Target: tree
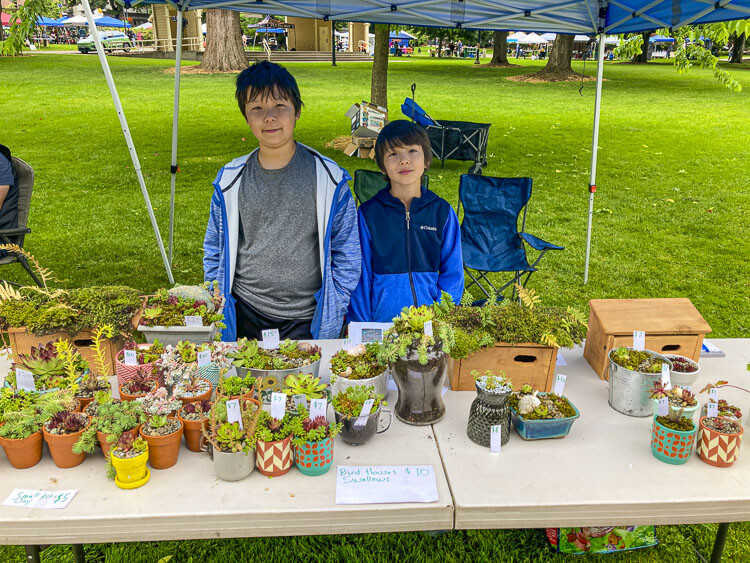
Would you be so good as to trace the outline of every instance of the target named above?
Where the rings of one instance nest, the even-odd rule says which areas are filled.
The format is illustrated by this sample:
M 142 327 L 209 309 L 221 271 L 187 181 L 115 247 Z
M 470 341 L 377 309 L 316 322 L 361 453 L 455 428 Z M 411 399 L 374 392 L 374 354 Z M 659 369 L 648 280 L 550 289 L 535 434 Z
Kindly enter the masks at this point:
M 553 82 L 575 80 L 580 80 L 582 75 L 574 72 L 571 64 L 574 39 L 574 35 L 569 35 L 557 34 L 556 38 L 550 50 L 546 65 L 540 71 L 530 74 L 524 75 L 518 80 L 535 80 Z
M 648 55 L 649 41 L 651 34 L 650 30 L 649 32 L 643 32 L 639 35 L 643 38 L 642 39 L 641 49 L 631 58 L 631 63 L 648 63 Z
M 37 19 L 42 16 L 53 17 L 59 13 L 59 9 L 55 0 L 26 0 L 26 2 L 20 5 L 15 13 L 11 13 L 12 24 L 9 32 L 6 38 L 0 40 L 0 54 L 5 55 L 15 55 L 21 53 L 25 45 L 28 38 L 32 36 L 35 28 Z
M 733 44 L 732 49 L 731 63 L 735 64 L 742 63 L 746 40 L 746 32 L 736 33 Z
M 240 25 L 240 13 L 232 10 L 209 9 L 207 13 L 207 19 L 206 48 L 200 64 L 201 69 L 212 72 L 240 71 L 247 68 L 248 64 L 242 40 L 242 33 Z
M 387 79 L 389 48 L 389 44 L 390 24 L 375 24 L 375 37 L 374 54 L 371 81 L 371 91 L 370 102 L 377 105 L 387 108 Z
M 508 31 L 494 31 L 493 36 L 493 56 L 489 66 L 518 66 L 509 63 L 507 56 L 507 43 Z

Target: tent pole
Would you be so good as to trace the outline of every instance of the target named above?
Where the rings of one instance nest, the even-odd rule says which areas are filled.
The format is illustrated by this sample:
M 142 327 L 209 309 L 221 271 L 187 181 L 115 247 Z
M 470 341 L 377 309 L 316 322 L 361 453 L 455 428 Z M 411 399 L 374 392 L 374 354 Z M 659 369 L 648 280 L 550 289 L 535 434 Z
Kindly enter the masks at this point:
M 178 135 L 179 104 L 181 69 L 181 61 L 183 45 L 183 9 L 178 10 L 177 41 L 175 60 L 175 74 L 174 95 L 173 116 L 172 139 L 171 168 L 170 221 L 169 224 L 169 252 L 168 254 L 170 267 L 173 263 L 174 214 L 176 185 L 177 161 Z
M 335 28 L 334 23 L 335 22 L 331 21 L 331 48 L 332 62 L 332 66 L 336 66 L 336 49 Z
M 139 160 L 112 76 L 94 20 L 90 5 L 88 0 L 82 0 L 82 2 L 99 58 L 115 107 L 136 174 L 146 203 L 152 226 L 170 284 L 175 284 L 171 269 L 154 214 L 149 195 L 146 187 Z
M 600 111 L 603 75 L 604 56 L 605 52 L 606 35 L 602 32 L 600 36 L 598 59 L 596 90 L 592 145 L 589 193 L 589 205 L 587 231 L 585 263 L 584 280 L 585 285 L 588 281 L 592 228 L 594 197 L 596 190 L 596 181 Z

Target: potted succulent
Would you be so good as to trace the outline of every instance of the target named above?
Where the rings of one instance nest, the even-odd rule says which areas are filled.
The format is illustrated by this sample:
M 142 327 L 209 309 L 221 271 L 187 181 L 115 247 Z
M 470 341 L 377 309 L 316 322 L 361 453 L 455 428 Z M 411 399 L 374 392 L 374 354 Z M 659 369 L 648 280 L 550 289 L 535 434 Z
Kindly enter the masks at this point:
M 119 390 L 120 397 L 122 401 L 132 401 L 141 398 L 154 391 L 159 387 L 158 382 L 154 376 L 149 366 L 141 366 L 136 375 L 124 383 L 120 385 Z
M 179 341 L 189 341 L 199 344 L 219 338 L 219 329 L 225 328 L 223 311 L 224 297 L 219 293 L 218 285 L 207 282 L 198 286 L 179 285 L 169 289 L 161 289 L 153 296 L 147 298 L 141 316 L 138 330 L 144 334 L 149 344 L 158 339 L 165 344 L 177 345 Z M 200 324 L 187 326 L 185 317 L 200 317 Z
M 82 413 L 67 411 L 60 411 L 45 422 L 42 427 L 43 435 L 55 463 L 59 468 L 69 468 L 74 467 L 82 463 L 86 457 L 86 452 L 74 453 L 73 447 L 83 433 L 90 425 L 90 418 Z
M 226 408 L 227 399 L 223 398 L 217 401 L 210 410 L 208 416 L 203 423 L 203 435 L 207 443 L 211 445 L 215 471 L 218 478 L 227 481 L 238 481 L 245 478 L 251 474 L 255 466 L 255 455 L 252 447 L 257 429 L 258 421 L 264 412 L 260 406 L 259 402 L 253 399 L 239 399 L 240 415 L 242 419 L 242 426 L 237 422 L 228 422 Z
M 327 396 L 328 385 L 320 382 L 320 378 L 308 373 L 298 373 L 287 375 L 284 382 L 286 386 L 283 391 L 287 396 L 286 411 L 294 416 L 298 416 L 300 412 L 294 402 L 294 397 L 302 395 L 305 397 L 305 406 L 306 410 L 309 406 L 310 399 L 319 399 Z
M 385 332 L 379 358 L 383 363 L 391 364 L 391 371 L 398 390 L 398 397 L 394 410 L 397 418 L 405 423 L 415 425 L 427 425 L 439 421 L 445 413 L 445 405 L 442 398 L 442 390 L 445 379 L 447 364 L 446 356 L 442 349 L 442 341 L 436 340 L 429 330 L 425 333 L 425 324 L 432 321 L 434 314 L 432 309 L 424 305 L 418 308 L 412 306 L 404 309 L 399 317 L 395 317 L 393 327 Z
M 511 412 L 511 419 L 518 434 L 525 440 L 532 440 L 554 438 L 563 438 L 568 435 L 573 423 L 580 415 L 579 411 L 566 397 L 557 395 L 553 393 L 539 393 L 528 385 L 524 385 L 520 391 L 512 394 L 509 400 Z
M 182 438 L 183 426 L 179 418 L 163 415 L 154 415 L 139 428 L 140 435 L 149 445 L 149 463 L 153 469 L 168 469 L 177 463 Z
M 34 404 L 39 397 L 38 393 L 31 391 L 27 391 L 16 389 L 11 387 L 0 388 L 0 425 L 5 419 L 5 413 L 9 413 L 21 410 L 27 406 Z
M 330 365 L 332 392 L 337 393 L 344 391 L 347 387 L 359 385 L 373 386 L 376 393 L 385 395 L 387 391 L 388 373 L 387 365 L 381 363 L 377 356 L 381 346 L 377 341 L 366 345 L 360 344 L 348 350 L 340 350 L 331 358 Z
M 94 395 L 94 399 L 83 409 L 83 413 L 91 417 L 95 417 L 98 411 L 100 405 L 112 402 L 118 403 L 122 400 L 113 398 L 110 391 L 97 391 Z
M 670 378 L 672 384 L 682 387 L 694 385 L 700 373 L 700 367 L 698 363 L 690 358 L 675 354 L 665 354 L 665 357 L 672 362 L 672 366 Z
M 483 375 L 475 370 L 471 373 L 475 379 L 477 396 L 471 405 L 467 428 L 467 435 L 473 442 L 485 447 L 490 447 L 491 437 L 491 426 L 501 425 L 501 445 L 507 443 L 510 435 L 510 413 L 508 402 L 512 392 L 512 383 L 503 372 L 496 374 L 488 369 Z
M 218 383 L 220 373 L 227 370 L 232 364 L 225 354 L 231 349 L 229 343 L 215 342 L 205 342 L 199 345 L 186 340 L 179 342 L 176 346 L 168 345 L 161 357 L 156 363 L 156 369 L 166 386 L 170 389 L 181 381 L 189 379 L 194 379 L 196 375 L 209 381 L 215 387 Z M 198 367 L 198 353 L 211 351 L 211 361 Z
M 293 454 L 291 445 L 292 433 L 291 422 L 293 418 L 290 414 L 286 414 L 281 420 L 273 418 L 267 411 L 260 411 L 260 413 L 255 432 L 249 444 L 256 451 L 256 466 L 262 475 L 276 477 L 286 474 L 291 468 L 293 460 Z
M 666 463 L 677 465 L 686 463 L 691 455 L 696 433 L 699 428 L 689 416 L 684 416 L 683 408 L 675 407 L 670 404 L 667 415 L 654 415 L 652 429 L 651 448 L 653 455 L 658 459 Z
M 243 399 L 251 399 L 255 398 L 255 386 L 256 380 L 252 377 L 242 377 L 235 375 L 229 377 L 221 376 L 216 390 L 217 397 L 221 398 L 234 399 L 242 398 Z
M 19 353 L 4 381 L 5 387 L 16 387 L 16 369 L 20 368 L 31 372 L 34 377 L 35 390 L 39 393 L 44 393 L 69 388 L 80 382 L 82 376 L 88 368 L 88 364 L 66 339 L 53 342 L 49 342 L 45 345 L 40 344 L 36 347 L 32 346 L 28 354 Z
M 735 462 L 738 456 L 744 430 L 739 420 L 734 420 L 719 416 L 715 417 L 702 416 L 699 421 L 699 425 L 696 450 L 699 456 L 705 463 L 718 467 L 729 467 Z
M 188 449 L 193 452 L 202 452 L 201 440 L 203 421 L 207 417 L 211 407 L 211 401 L 204 400 L 187 403 L 182 406 L 178 412 L 178 417 L 183 425 L 183 432 Z
M 333 459 L 334 437 L 341 431 L 341 423 L 329 423 L 323 415 L 310 420 L 306 410 L 302 411 L 302 416 L 296 417 L 292 422 L 293 439 L 295 464 L 302 474 L 310 476 L 317 476 L 325 474 L 332 467 Z
M 137 344 L 132 340 L 127 341 L 124 345 L 123 349 L 118 352 L 115 361 L 115 366 L 118 383 L 119 386 L 130 379 L 138 373 L 138 366 L 149 366 L 153 369 L 157 360 L 161 357 L 165 350 L 164 346 L 157 338 L 150 344 Z M 136 365 L 129 365 L 124 362 L 125 352 L 133 350 L 136 354 Z M 159 383 L 163 385 L 163 380 Z
M 241 376 L 251 375 L 259 381 L 261 393 L 265 401 L 273 391 L 281 391 L 287 374 L 303 372 L 318 376 L 320 364 L 320 347 L 304 342 L 295 342 L 288 339 L 281 342 L 278 349 L 263 349 L 258 341 L 242 338 L 237 341 L 237 349 L 226 354 Z
M 652 389 L 649 395 L 652 401 L 654 415 L 658 414 L 658 403 L 660 398 L 667 398 L 670 406 L 677 408 L 683 409 L 683 417 L 692 418 L 700 405 L 695 396 L 690 390 L 677 386 L 667 389 L 666 386 L 659 381 L 655 381 Z
M 742 411 L 739 407 L 729 404 L 727 400 L 720 399 L 718 402 L 718 416 L 741 421 L 742 417 Z M 726 387 L 727 388 L 737 389 L 746 393 L 750 393 L 750 390 L 735 385 L 731 385 L 728 381 L 718 381 L 715 383 L 708 383 L 701 391 L 701 393 L 707 392 L 713 388 L 717 389 Z M 708 402 L 703 407 L 701 416 L 707 416 L 707 408 Z M 747 368 L 750 372 L 750 363 Z M 714 401 L 709 399 L 709 403 Z
M 390 418 L 387 426 L 383 430 L 378 429 L 379 419 L 383 406 L 388 406 L 384 399 L 384 395 L 375 393 L 374 386 L 353 386 L 342 392 L 334 395 L 332 401 L 336 422 L 342 424 L 341 437 L 345 443 L 355 446 L 362 445 L 369 441 L 377 433 L 384 433 L 390 425 Z M 369 414 L 365 417 L 360 417 L 365 401 L 372 399 L 373 403 Z
M 655 382 L 660 382 L 662 375 L 662 365 L 666 363 L 671 368 L 671 363 L 665 356 L 649 350 L 638 351 L 628 347 L 618 347 L 611 350 L 609 354 L 609 404 L 615 410 L 628 416 L 643 417 L 652 415 L 652 408 L 649 396 Z
M 91 419 L 91 424 L 73 446 L 73 453 L 93 453 L 97 442 L 100 446 L 104 457 L 108 459 L 112 445 L 118 441 L 123 434 L 130 434 L 134 439 L 138 437 L 139 428 L 146 418 L 141 401 L 131 401 L 119 402 L 110 401 L 99 404 L 96 412 L 96 416 Z
M 150 473 L 147 466 L 149 452 L 147 442 L 139 437 L 135 438 L 130 434 L 126 433 L 121 435 L 115 446 L 112 450 L 108 465 L 107 476 L 113 479 L 118 487 L 124 489 L 133 489 L 144 485 L 150 478 Z
M 82 412 L 94 399 L 95 393 L 100 392 L 107 392 L 111 390 L 111 385 L 109 381 L 110 371 L 110 366 L 107 361 L 104 344 L 105 340 L 112 338 L 114 334 L 112 325 L 105 325 L 97 328 L 93 332 L 93 343 L 91 347 L 94 354 L 94 360 L 95 370 L 90 370 L 84 373 L 80 382 L 77 386 L 75 396 L 79 401 Z
M 210 400 L 212 393 L 213 386 L 209 380 L 199 377 L 197 370 L 190 378 L 184 379 L 173 386 L 173 396 L 181 400 L 183 404 L 205 400 Z

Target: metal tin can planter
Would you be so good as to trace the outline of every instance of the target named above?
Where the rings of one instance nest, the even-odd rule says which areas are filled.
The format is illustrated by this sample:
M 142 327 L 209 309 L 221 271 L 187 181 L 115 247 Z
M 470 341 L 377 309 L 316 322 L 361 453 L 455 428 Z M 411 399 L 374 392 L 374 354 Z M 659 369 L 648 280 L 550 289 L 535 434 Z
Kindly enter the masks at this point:
M 242 452 L 222 452 L 214 448 L 213 453 L 214 468 L 217 477 L 223 480 L 232 482 L 241 480 L 247 477 L 253 472 L 256 462 L 256 456 L 252 450 L 248 453 Z
M 700 408 L 700 401 L 695 406 L 691 407 L 683 407 L 672 406 L 672 408 L 678 410 L 682 408 L 683 412 L 682 416 L 688 418 L 692 419 L 695 414 Z M 650 399 L 652 404 L 652 415 L 658 415 L 658 399 Z
M 387 368 L 379 375 L 371 378 L 361 379 L 350 379 L 339 375 L 330 377 L 332 381 L 331 386 L 332 394 L 335 395 L 346 391 L 347 388 L 360 385 L 365 386 L 370 386 L 374 387 L 374 394 L 387 395 L 387 385 L 390 372 Z
M 364 445 L 376 434 L 384 433 L 390 426 L 392 420 L 392 416 L 390 412 L 386 411 L 389 417 L 387 425 L 380 429 L 379 422 L 380 415 L 383 411 L 380 407 L 368 416 L 365 424 L 354 424 L 360 417 L 351 417 L 338 412 L 334 410 L 336 422 L 342 424 L 341 435 L 342 440 L 349 445 L 356 446 Z
M 575 411 L 575 415 L 570 417 L 554 419 L 524 419 L 511 407 L 511 419 L 516 430 L 520 437 L 526 440 L 553 439 L 565 438 L 569 433 L 573 423 L 576 419 L 580 417 L 580 413 L 573 403 L 568 400 L 568 402 Z
M 740 430 L 738 433 L 732 434 L 722 432 L 706 427 L 705 423 L 706 417 L 701 417 L 697 437 L 697 452 L 700 458 L 708 464 L 718 467 L 729 467 L 737 460 L 744 430 L 739 420 L 733 420 L 720 417 L 720 419 L 736 423 Z
M 302 474 L 309 476 L 318 476 L 327 473 L 331 467 L 333 462 L 333 438 L 329 437 L 322 440 L 313 442 L 308 441 L 301 446 L 294 448 L 295 463 Z
M 288 436 L 282 440 L 271 442 L 257 441 L 256 446 L 256 465 L 261 474 L 272 477 L 279 476 L 286 474 L 291 468 L 293 460 L 293 455 L 291 441 L 292 437 Z
M 236 367 L 237 373 L 241 377 L 249 376 L 256 378 L 256 389 L 259 389 L 262 398 L 264 402 L 270 402 L 272 392 L 280 392 L 285 386 L 286 377 L 291 374 L 306 373 L 318 377 L 321 359 L 308 365 L 295 368 L 280 370 L 266 370 L 250 368 L 244 368 Z
M 643 373 L 627 369 L 618 365 L 612 360 L 613 349 L 609 354 L 609 404 L 615 410 L 626 415 L 636 417 L 645 417 L 654 415 L 649 394 L 654 386 L 654 382 L 661 381 L 661 372 L 655 373 Z M 672 363 L 664 356 L 649 350 L 643 350 L 669 364 L 671 370 Z
M 509 440 L 510 432 L 510 411 L 508 400 L 511 394 L 510 390 L 506 393 L 492 393 L 482 388 L 476 381 L 477 396 L 472 403 L 470 410 L 467 428 L 467 435 L 472 441 L 481 446 L 490 447 L 491 426 L 501 425 L 501 444 L 505 445 Z
M 442 398 L 442 390 L 445 379 L 448 364 L 446 355 L 440 350 L 430 347 L 427 354 L 427 363 L 423 365 L 419 363 L 416 350 L 409 350 L 406 357 L 399 358 L 393 365 L 392 374 L 398 390 L 398 397 L 394 410 L 397 418 L 405 423 L 413 425 L 428 425 L 438 421 L 445 415 L 445 405 Z
M 689 431 L 681 431 L 668 428 L 659 423 L 656 416 L 654 416 L 652 428 L 651 445 L 651 449 L 654 456 L 663 462 L 675 465 L 683 464 L 687 462 L 692 452 L 693 445 L 698 428 L 693 422 L 693 429 Z

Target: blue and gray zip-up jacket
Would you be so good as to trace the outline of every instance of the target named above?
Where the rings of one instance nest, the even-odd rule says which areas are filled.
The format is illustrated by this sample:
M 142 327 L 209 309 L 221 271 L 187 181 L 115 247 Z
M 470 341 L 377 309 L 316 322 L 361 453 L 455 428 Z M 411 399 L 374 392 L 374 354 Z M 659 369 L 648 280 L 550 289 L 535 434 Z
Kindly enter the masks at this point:
M 360 277 L 361 256 L 357 225 L 356 208 L 347 182 L 351 179 L 348 173 L 333 161 L 300 143 L 300 147 L 309 150 L 316 158 L 317 202 L 316 206 L 322 279 L 322 287 L 315 295 L 317 305 L 311 324 L 311 333 L 315 339 L 338 338 L 352 293 Z M 224 312 L 227 328 L 221 333 L 224 341 L 236 341 L 236 322 L 235 301 L 231 294 L 235 271 L 239 233 L 238 195 L 243 171 L 250 154 L 234 159 L 220 170 L 214 182 L 214 192 L 211 202 L 210 215 L 204 241 L 204 281 L 217 281 L 226 301 Z
M 389 185 L 359 207 L 359 229 L 362 252 L 362 277 L 353 294 L 349 310 L 349 321 L 370 322 L 390 322 L 405 306 L 429 304 L 439 300 L 442 291 L 448 292 L 456 303 L 460 301 L 464 288 L 463 265 L 458 218 L 449 204 L 423 186 L 420 197 L 412 200 L 408 213 L 402 202 L 390 194 Z

